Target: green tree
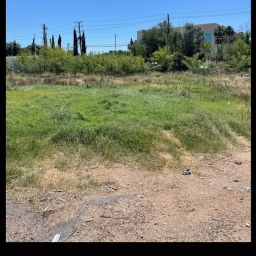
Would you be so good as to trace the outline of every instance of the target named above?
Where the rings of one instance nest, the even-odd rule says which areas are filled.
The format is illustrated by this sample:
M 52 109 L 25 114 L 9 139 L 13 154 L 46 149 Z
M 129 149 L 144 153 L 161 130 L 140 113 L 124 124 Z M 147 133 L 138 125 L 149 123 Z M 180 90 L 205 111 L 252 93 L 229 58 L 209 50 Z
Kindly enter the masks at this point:
M 131 46 L 131 44 L 127 47 L 129 47 L 131 52 L 132 52 L 133 56 L 140 56 L 144 58 L 145 60 L 147 57 L 147 51 L 146 44 L 138 42 L 137 41 L 136 39 L 132 44 Z
M 200 47 L 203 40 L 203 32 L 200 27 L 196 27 L 192 24 L 188 23 L 185 26 L 184 31 L 182 35 L 182 52 L 185 56 L 189 56 L 190 57 L 199 52 Z
M 62 40 L 60 35 L 59 34 L 58 41 L 58 47 L 61 48 L 61 44 Z
M 128 45 L 128 50 L 132 51 L 133 45 L 134 43 L 131 37 L 130 43 Z
M 234 36 L 235 32 L 233 28 L 231 26 L 227 26 L 225 29 L 225 33 L 224 40 L 225 43 L 232 43 L 234 40 Z
M 11 42 L 7 43 L 6 44 L 6 56 L 13 56 L 13 43 Z
M 241 32 L 236 35 L 237 40 L 239 38 L 243 40 L 246 44 L 250 45 L 250 41 L 251 33 L 250 31 L 245 31 L 247 32 Z
M 162 48 L 161 48 L 153 53 L 153 61 L 157 62 L 158 66 L 159 64 L 160 71 L 164 72 L 168 70 L 171 62 L 172 58 L 171 54 L 168 48 L 166 47 Z
M 33 56 L 36 52 L 36 49 L 35 40 L 34 37 L 32 43 L 31 48 L 31 52 Z
M 212 52 L 212 44 L 210 42 L 203 40 L 201 43 L 201 45 L 199 51 L 199 58 L 205 60 L 209 60 Z
M 221 45 L 223 42 L 226 31 L 226 30 L 225 26 L 220 25 L 216 27 L 214 31 L 215 41 L 215 42 L 217 45 Z
M 52 35 L 51 46 L 53 48 L 55 48 L 54 35 Z
M 235 42 L 231 44 L 227 44 L 223 45 L 223 57 L 224 61 L 226 61 L 229 66 L 231 70 L 238 71 L 243 71 L 250 67 L 251 63 L 251 49 L 249 45 L 241 38 L 237 38 Z
M 171 56 L 170 66 L 169 64 L 169 66 L 170 70 L 175 71 L 182 71 L 187 69 L 187 67 L 183 62 L 183 61 L 185 58 L 185 57 L 182 53 L 178 52 L 174 52 Z
M 174 52 L 182 52 L 182 36 L 180 32 L 176 30 L 173 30 L 171 34 L 170 43 L 171 51 Z
M 86 54 L 86 48 L 85 35 L 83 31 L 82 38 L 82 44 L 81 51 L 81 55 Z
M 142 38 L 142 42 L 146 47 L 146 51 L 147 49 L 146 55 L 147 57 L 151 57 L 154 52 L 160 48 L 166 46 L 167 29 L 168 30 L 170 31 L 168 41 L 171 41 L 171 38 L 172 28 L 170 23 L 168 28 L 167 26 L 167 22 L 165 21 L 161 23 L 160 23 L 156 26 L 155 26 L 148 30 L 144 31 Z
M 17 41 L 13 41 L 13 51 L 12 49 L 13 53 L 13 56 L 17 56 L 20 52 L 21 48 L 19 44 L 17 43 L 15 42 Z
M 76 31 L 74 28 L 73 37 L 73 55 L 76 56 L 78 55 L 78 41 Z

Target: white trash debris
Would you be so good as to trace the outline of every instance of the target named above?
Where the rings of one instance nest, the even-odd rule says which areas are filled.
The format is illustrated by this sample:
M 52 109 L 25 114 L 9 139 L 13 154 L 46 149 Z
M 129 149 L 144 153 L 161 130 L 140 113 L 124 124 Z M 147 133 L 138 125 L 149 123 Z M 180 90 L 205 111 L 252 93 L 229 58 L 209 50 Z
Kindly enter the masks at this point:
M 61 235 L 60 234 L 56 234 L 53 239 L 52 242 L 58 242 L 60 238 Z

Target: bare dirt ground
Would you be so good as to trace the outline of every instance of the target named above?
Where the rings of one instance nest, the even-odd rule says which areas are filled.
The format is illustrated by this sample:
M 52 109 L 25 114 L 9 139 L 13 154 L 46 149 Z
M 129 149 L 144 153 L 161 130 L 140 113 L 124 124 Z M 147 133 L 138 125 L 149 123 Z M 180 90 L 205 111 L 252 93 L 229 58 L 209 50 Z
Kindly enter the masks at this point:
M 162 171 L 156 172 L 143 171 L 129 166 L 115 165 L 110 168 L 98 165 L 84 167 L 89 174 L 104 180 L 111 180 L 114 185 L 106 185 L 81 191 L 54 191 L 44 192 L 30 188 L 7 189 L 6 210 L 6 241 L 15 241 L 49 242 L 57 233 L 61 235 L 60 242 L 97 242 L 101 241 L 130 242 L 158 241 L 179 242 L 237 242 L 251 242 L 251 150 L 250 143 L 241 140 L 242 145 L 238 148 L 231 147 L 227 152 L 218 155 L 204 154 L 196 154 L 199 163 L 197 167 L 190 167 L 191 175 L 182 175 L 182 170 L 172 170 L 168 168 Z

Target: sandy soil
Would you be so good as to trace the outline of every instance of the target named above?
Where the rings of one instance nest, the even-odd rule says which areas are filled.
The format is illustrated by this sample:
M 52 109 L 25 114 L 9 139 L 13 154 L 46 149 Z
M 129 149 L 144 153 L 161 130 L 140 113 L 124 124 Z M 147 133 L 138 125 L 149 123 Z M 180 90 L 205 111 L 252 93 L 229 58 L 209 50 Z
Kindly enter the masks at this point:
M 61 236 L 59 242 L 116 241 L 131 241 L 135 242 L 154 241 L 183 242 L 205 242 L 212 241 L 234 242 L 238 241 L 245 242 L 251 241 L 251 148 L 249 142 L 245 143 L 240 148 L 230 148 L 227 153 L 218 155 L 202 154 L 195 155 L 199 162 L 198 167 L 190 167 L 191 175 L 182 175 L 183 170 L 172 170 L 168 168 L 162 171 L 156 172 L 143 171 L 129 166 L 115 165 L 110 168 L 99 165 L 85 167 L 87 172 L 100 179 L 113 181 L 113 185 L 108 185 L 83 191 L 55 191 L 43 192 L 30 188 L 7 189 L 6 198 L 6 241 L 19 241 L 44 242 L 51 241 L 58 232 Z

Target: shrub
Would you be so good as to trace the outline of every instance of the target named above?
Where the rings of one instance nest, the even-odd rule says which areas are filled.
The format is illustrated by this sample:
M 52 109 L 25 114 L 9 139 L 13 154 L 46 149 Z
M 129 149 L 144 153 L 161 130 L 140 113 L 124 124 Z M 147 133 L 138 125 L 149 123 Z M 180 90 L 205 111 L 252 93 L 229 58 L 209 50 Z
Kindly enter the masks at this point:
M 179 71 L 186 70 L 187 68 L 187 66 L 183 63 L 184 57 L 184 55 L 182 53 L 176 52 L 171 56 L 170 69 L 174 71 Z
M 203 61 L 198 58 L 198 54 L 196 54 L 191 57 L 186 57 L 188 56 L 183 57 L 186 59 L 183 60 L 183 64 L 186 65 L 187 68 L 194 73 L 200 73 L 205 72 L 206 66 L 203 65 Z
M 160 71 L 164 72 L 168 70 L 171 62 L 172 58 L 170 51 L 165 47 L 166 48 L 161 48 L 153 53 L 153 61 L 157 62 L 159 65 L 159 67 Z

